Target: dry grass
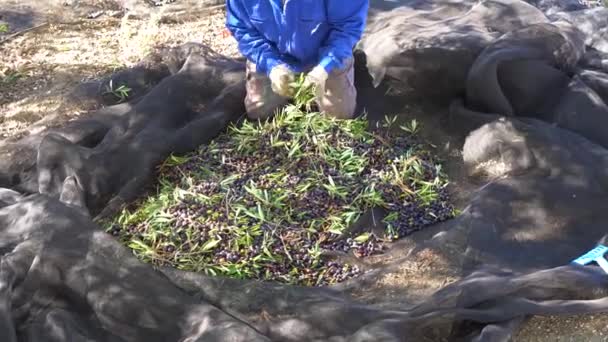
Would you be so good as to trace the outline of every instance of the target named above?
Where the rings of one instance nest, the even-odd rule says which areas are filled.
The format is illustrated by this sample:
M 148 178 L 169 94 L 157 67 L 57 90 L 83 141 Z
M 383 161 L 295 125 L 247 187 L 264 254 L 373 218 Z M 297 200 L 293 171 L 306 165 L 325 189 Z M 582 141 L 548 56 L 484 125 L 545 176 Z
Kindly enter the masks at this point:
M 134 64 L 159 45 L 173 46 L 188 42 L 201 42 L 209 45 L 217 51 L 232 56 L 238 53 L 234 39 L 223 35 L 225 15 L 223 11 L 217 11 L 196 21 L 180 23 L 162 23 L 156 18 L 146 20 L 124 19 L 107 19 L 50 25 L 25 34 L 0 46 L 0 130 L 0 139 L 21 136 L 31 132 L 31 125 L 52 115 L 54 119 L 46 125 L 57 125 L 83 114 L 83 109 L 68 105 L 64 99 L 65 95 L 83 80 L 97 78 Z M 46 126 L 36 125 L 38 130 Z
M 367 302 L 377 302 L 379 296 L 383 296 L 383 301 L 392 304 L 400 304 L 415 305 L 420 303 L 438 290 L 460 279 L 458 275 L 454 273 L 454 269 L 449 266 L 449 261 L 442 256 L 430 249 L 425 249 L 416 255 L 404 260 L 400 260 L 399 266 L 390 272 L 380 275 L 371 286 L 370 288 L 361 289 L 354 291 L 353 295 L 358 299 Z

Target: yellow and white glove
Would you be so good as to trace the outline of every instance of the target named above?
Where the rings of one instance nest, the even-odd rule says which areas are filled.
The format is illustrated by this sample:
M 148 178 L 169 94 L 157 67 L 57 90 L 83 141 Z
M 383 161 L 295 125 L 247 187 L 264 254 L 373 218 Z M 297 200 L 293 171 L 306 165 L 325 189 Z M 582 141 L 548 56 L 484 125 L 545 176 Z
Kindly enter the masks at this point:
M 318 65 L 311 70 L 305 77 L 304 86 L 306 87 L 310 87 L 312 86 L 315 90 L 315 94 L 317 98 L 321 98 L 325 94 L 325 90 L 326 82 L 329 76 L 324 67 Z
M 289 97 L 293 96 L 293 90 L 291 85 L 295 80 L 295 76 L 293 72 L 284 64 L 280 64 L 272 69 L 269 75 L 271 82 L 271 86 L 273 91 L 277 94 L 284 97 Z

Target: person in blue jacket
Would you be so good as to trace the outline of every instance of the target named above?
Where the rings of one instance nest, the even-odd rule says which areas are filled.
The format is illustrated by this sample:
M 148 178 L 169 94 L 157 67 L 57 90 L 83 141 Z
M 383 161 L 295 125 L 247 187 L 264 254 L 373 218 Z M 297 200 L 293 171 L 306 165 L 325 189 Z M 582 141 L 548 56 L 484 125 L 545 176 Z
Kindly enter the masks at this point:
M 226 0 L 227 15 L 226 26 L 238 43 L 239 51 L 247 58 L 247 93 L 245 104 L 249 118 L 266 118 L 288 103 L 294 91 L 290 86 L 298 73 L 306 74 L 305 85 L 316 88 L 316 101 L 321 111 L 339 118 L 353 118 L 356 105 L 356 90 L 354 84 L 353 49 L 361 37 L 366 24 L 369 0 Z

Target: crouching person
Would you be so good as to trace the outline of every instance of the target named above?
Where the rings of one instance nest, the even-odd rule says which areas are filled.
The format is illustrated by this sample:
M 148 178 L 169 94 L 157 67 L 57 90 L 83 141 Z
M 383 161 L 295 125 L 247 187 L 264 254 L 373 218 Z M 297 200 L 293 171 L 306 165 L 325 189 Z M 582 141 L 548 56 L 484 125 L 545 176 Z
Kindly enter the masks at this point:
M 248 117 L 255 119 L 266 118 L 287 104 L 294 94 L 291 84 L 299 73 L 305 73 L 305 86 L 313 86 L 316 91 L 316 102 L 321 112 L 340 118 L 353 118 L 355 110 L 357 94 L 354 83 L 354 65 L 353 48 L 360 39 L 366 23 L 369 0 L 226 0 L 227 15 L 226 26 L 236 40 L 240 51 L 247 59 L 246 83 L 247 93 L 245 101 Z

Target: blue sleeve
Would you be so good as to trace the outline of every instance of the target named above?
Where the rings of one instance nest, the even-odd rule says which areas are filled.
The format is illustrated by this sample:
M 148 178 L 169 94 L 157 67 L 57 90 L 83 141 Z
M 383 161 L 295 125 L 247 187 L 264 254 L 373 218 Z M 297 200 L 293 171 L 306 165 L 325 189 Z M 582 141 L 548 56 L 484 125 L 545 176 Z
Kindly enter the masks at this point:
M 238 44 L 239 51 L 248 59 L 256 65 L 256 71 L 262 73 L 269 74 L 273 67 L 281 63 L 278 50 L 271 42 L 267 41 L 251 23 L 241 0 L 226 0 L 226 7 L 227 16 L 226 21 L 226 27 L 232 33 Z
M 345 60 L 352 56 L 352 51 L 357 42 L 361 39 L 366 23 L 369 4 L 369 0 L 352 0 L 348 1 L 338 0 L 326 0 L 326 6 L 327 18 L 330 29 L 328 37 L 321 48 L 319 65 L 323 66 L 328 73 L 337 68 L 341 68 Z

